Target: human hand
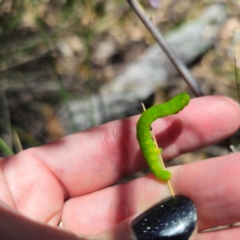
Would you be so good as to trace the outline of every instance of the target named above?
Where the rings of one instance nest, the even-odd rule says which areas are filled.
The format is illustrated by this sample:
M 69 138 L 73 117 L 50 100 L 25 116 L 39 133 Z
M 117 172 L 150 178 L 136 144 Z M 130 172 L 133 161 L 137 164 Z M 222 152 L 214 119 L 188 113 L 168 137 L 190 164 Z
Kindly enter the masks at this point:
M 136 124 L 138 116 L 113 122 L 92 129 L 63 138 L 53 143 L 37 148 L 33 148 L 2 160 L 0 178 L 0 236 L 4 239 L 14 240 L 19 239 L 79 239 L 75 234 L 96 235 L 88 238 L 107 240 L 134 239 L 130 227 L 130 223 L 137 214 L 145 210 L 155 203 L 168 196 L 169 192 L 166 184 L 156 180 L 152 174 L 134 180 L 123 184 L 111 186 L 124 177 L 146 168 L 146 164 L 141 154 L 136 138 Z M 240 196 L 238 190 L 240 162 L 238 161 L 240 154 L 239 153 L 181 166 L 171 167 L 172 177 L 171 182 L 176 193 L 190 198 L 196 205 L 198 212 L 198 228 L 201 230 L 215 226 L 229 224 L 240 220 L 240 211 L 237 206 Z M 153 126 L 159 145 L 164 149 L 163 158 L 170 159 L 182 153 L 192 151 L 210 145 L 228 137 L 239 128 L 240 111 L 238 106 L 228 98 L 212 96 L 192 100 L 188 107 L 179 114 L 158 120 Z M 197 237 L 202 240 L 213 239 L 226 239 L 226 233 L 229 239 L 236 239 L 239 234 L 237 227 L 231 229 L 208 233 L 199 233 Z M 63 228 L 70 231 L 63 231 L 56 227 L 60 220 L 63 224 Z

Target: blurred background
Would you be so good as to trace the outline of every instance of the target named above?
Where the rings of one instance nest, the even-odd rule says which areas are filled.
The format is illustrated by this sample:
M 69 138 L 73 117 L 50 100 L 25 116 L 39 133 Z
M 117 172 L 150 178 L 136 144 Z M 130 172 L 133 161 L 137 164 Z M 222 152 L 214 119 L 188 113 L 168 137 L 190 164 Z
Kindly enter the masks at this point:
M 156 68 L 161 69 L 161 62 L 157 60 L 149 65 L 146 59 L 154 53 L 154 40 L 124 0 L 4 0 L 0 1 L 0 122 L 1 152 L 2 156 L 10 154 L 6 145 L 16 153 L 23 149 L 48 143 L 67 135 L 76 132 L 113 120 L 141 113 L 140 101 L 145 102 L 147 106 L 162 102 L 181 91 L 189 91 L 188 87 L 176 73 L 171 73 L 154 75 Z M 184 62 L 189 68 L 204 93 L 225 95 L 238 101 L 238 94 L 236 84 L 234 58 L 235 56 L 237 67 L 240 67 L 240 1 L 236 0 L 220 1 L 196 0 L 145 0 L 140 2 L 146 14 L 158 27 L 164 36 L 168 36 L 170 43 L 173 36 L 179 36 L 176 50 L 181 49 L 180 59 L 186 57 L 183 31 L 189 23 L 193 23 L 197 26 L 204 21 L 203 13 L 214 4 L 220 7 L 218 19 L 211 20 L 215 29 L 209 28 L 200 33 L 197 27 L 192 27 L 204 38 L 210 34 L 212 39 L 197 53 Z M 148 64 L 148 72 L 152 79 L 160 77 L 161 84 L 156 84 L 148 90 L 138 89 L 138 84 L 127 81 L 124 88 L 122 85 L 125 74 L 131 77 L 133 67 L 143 63 Z M 199 159 L 209 154 L 205 152 L 200 152 Z M 142 72 L 141 64 L 138 68 L 138 75 Z M 146 78 L 146 89 L 150 80 Z M 209 151 L 214 155 L 214 148 Z M 195 50 L 200 46 L 195 45 Z M 111 111 L 110 104 L 114 107 Z M 220 153 L 217 147 L 216 152 Z

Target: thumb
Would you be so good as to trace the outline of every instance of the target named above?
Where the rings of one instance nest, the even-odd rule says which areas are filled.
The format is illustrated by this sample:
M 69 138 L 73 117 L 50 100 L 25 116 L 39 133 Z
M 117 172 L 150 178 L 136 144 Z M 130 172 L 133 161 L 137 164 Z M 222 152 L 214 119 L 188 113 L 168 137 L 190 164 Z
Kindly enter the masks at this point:
M 92 240 L 98 239 L 105 240 L 120 240 L 124 239 L 129 240 L 149 240 L 153 239 L 160 240 L 167 240 L 165 239 L 174 240 L 197 240 L 197 214 L 195 206 L 191 200 L 185 197 L 181 196 L 175 196 L 164 199 L 153 206 L 139 215 L 129 218 L 109 229 L 108 229 L 97 236 L 92 236 Z

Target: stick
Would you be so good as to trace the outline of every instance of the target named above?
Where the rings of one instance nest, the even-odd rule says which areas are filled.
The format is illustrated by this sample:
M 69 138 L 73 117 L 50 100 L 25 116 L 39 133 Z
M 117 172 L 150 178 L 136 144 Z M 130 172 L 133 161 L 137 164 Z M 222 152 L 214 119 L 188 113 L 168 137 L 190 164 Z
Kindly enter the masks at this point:
M 191 90 L 194 94 L 194 95 L 199 97 L 204 95 L 200 88 L 188 69 L 181 63 L 175 55 L 170 47 L 165 40 L 160 32 L 150 19 L 145 15 L 142 9 L 137 2 L 138 1 L 132 0 L 126 0 L 129 5 L 134 11 L 138 17 L 144 25 L 152 35 L 158 44 L 167 56 L 168 57 L 170 61 L 177 70 Z

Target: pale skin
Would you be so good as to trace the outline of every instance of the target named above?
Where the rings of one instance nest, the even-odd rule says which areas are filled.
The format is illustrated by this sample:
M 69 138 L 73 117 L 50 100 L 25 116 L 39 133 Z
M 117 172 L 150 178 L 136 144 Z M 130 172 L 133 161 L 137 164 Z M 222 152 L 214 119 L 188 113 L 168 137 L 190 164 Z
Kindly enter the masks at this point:
M 4 159 L 0 163 L 0 236 L 7 240 L 24 239 L 67 239 L 88 239 L 115 240 L 125 239 L 134 239 L 129 226 L 130 221 L 138 214 L 169 195 L 167 184 L 159 181 L 151 174 L 121 185 L 111 186 L 125 176 L 146 168 L 146 163 L 140 151 L 136 138 L 136 123 L 139 116 L 112 122 L 90 130 L 63 138 L 51 144 L 25 151 L 17 155 Z M 176 193 L 188 197 L 196 204 L 198 212 L 198 230 L 202 230 L 213 226 L 224 225 L 240 221 L 240 193 L 239 189 L 240 177 L 240 153 L 236 153 L 217 158 L 169 168 L 172 174 L 171 182 Z M 231 135 L 239 128 L 240 120 L 240 114 L 239 105 L 226 97 L 212 96 L 192 100 L 185 110 L 174 116 L 158 119 L 153 125 L 154 132 L 158 140 L 159 145 L 164 149 L 163 156 L 165 160 L 175 157 L 182 153 L 189 152 L 215 143 Z M 240 234 L 240 228 L 233 228 L 209 233 L 197 233 L 193 239 L 204 240 L 219 239 L 217 240 L 236 239 Z M 56 228 L 60 220 L 63 224 L 63 229 Z M 77 234 L 92 235 L 79 238 Z

